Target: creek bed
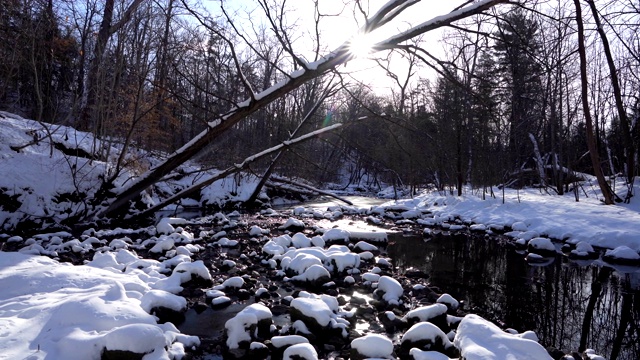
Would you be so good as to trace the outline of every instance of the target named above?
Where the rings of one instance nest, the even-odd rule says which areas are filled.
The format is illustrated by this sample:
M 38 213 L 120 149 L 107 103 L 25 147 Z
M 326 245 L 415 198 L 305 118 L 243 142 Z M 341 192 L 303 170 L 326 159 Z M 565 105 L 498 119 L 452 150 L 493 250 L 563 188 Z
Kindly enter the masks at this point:
M 554 257 L 547 258 L 543 265 L 526 263 L 524 252 L 519 250 L 504 236 L 465 231 L 449 231 L 437 229 L 426 237 L 422 235 L 421 228 L 415 227 L 412 232 L 408 227 L 389 232 L 388 245 L 380 247 L 384 254 L 392 259 L 392 273 L 412 278 L 417 274 L 416 283 L 426 283 L 440 293 L 448 293 L 463 303 L 463 312 L 478 314 L 496 323 L 520 332 L 534 330 L 544 346 L 560 349 L 566 353 L 585 348 L 592 348 L 609 359 L 635 360 L 640 358 L 640 340 L 637 335 L 640 324 L 640 268 L 608 267 L 601 260 L 573 261 L 559 253 Z M 187 312 L 185 322 L 178 326 L 182 332 L 203 337 L 205 342 L 221 343 L 225 322 L 254 301 L 252 297 L 220 310 L 207 309 L 198 315 L 192 308 Z M 309 221 L 313 226 L 370 229 L 370 225 L 356 217 L 335 222 L 324 220 Z M 372 333 L 384 333 L 384 328 L 374 321 L 370 323 L 360 318 L 356 322 L 354 330 L 361 334 Z M 289 317 L 285 316 L 274 316 L 274 323 L 280 327 L 288 325 Z M 287 290 L 279 289 L 279 296 L 283 297 L 303 288 L 291 286 Z M 255 223 L 256 219 L 250 217 L 243 219 L 250 224 Z M 342 294 L 348 302 L 353 293 Z M 272 219 L 268 222 L 275 225 L 280 220 Z M 214 359 L 210 353 L 201 359 Z M 393 340 L 398 334 L 386 334 Z M 242 252 L 247 253 L 253 249 L 245 248 Z

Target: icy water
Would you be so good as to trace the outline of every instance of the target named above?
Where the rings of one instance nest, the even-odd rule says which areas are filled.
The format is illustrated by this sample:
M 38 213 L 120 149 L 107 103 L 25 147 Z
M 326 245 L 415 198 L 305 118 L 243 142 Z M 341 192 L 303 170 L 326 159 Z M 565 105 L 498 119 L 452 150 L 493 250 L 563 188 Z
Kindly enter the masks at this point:
M 616 269 L 603 265 L 600 261 L 589 263 L 571 261 L 559 254 L 545 266 L 533 266 L 524 261 L 524 254 L 493 239 L 468 239 L 465 235 L 449 236 L 437 236 L 427 242 L 420 236 L 407 236 L 397 235 L 390 238 L 389 252 L 398 271 L 402 272 L 410 268 L 421 270 L 429 274 L 429 282 L 458 299 L 465 301 L 464 310 L 475 313 L 520 331 L 534 330 L 544 345 L 566 350 L 574 350 L 584 347 L 593 348 L 608 359 L 640 360 L 640 269 L 620 267 Z
M 408 236 L 401 233 L 389 233 L 388 253 L 397 272 L 402 273 L 410 269 L 422 271 L 428 275 L 428 283 L 464 302 L 463 308 L 465 312 L 478 314 L 497 323 L 520 331 L 534 330 L 543 345 L 560 349 L 566 352 L 591 348 L 608 359 L 629 360 L 640 360 L 640 268 L 628 267 L 611 267 L 600 260 L 590 261 L 572 261 L 559 253 L 543 265 L 531 265 L 525 261 L 525 253 L 499 239 L 436 231 L 436 236 L 425 238 L 421 236 Z M 187 320 L 179 327 L 183 332 L 214 337 L 221 336 L 225 322 L 252 301 L 220 310 L 208 309 L 198 315 L 192 310 L 186 313 Z M 347 196 L 358 207 L 367 207 L 381 204 L 388 200 Z M 342 203 L 334 199 L 323 199 L 301 205 L 322 210 Z M 379 326 L 359 322 L 356 326 L 360 330 L 378 332 Z M 286 323 L 288 319 L 275 316 L 273 321 Z M 320 220 L 322 227 L 331 227 L 326 220 Z M 293 208 L 300 205 L 288 205 L 278 209 Z M 209 359 L 220 359 L 213 354 Z M 341 228 L 346 225 L 336 221 Z

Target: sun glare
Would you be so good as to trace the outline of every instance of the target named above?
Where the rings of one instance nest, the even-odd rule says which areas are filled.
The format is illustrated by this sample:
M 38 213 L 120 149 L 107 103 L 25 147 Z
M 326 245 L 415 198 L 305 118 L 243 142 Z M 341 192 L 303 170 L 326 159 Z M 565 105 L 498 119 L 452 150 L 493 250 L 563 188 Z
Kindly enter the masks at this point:
M 373 45 L 375 45 L 375 42 L 370 34 L 358 34 L 351 39 L 349 46 L 349 50 L 352 55 L 356 58 L 361 59 L 367 58 L 373 51 Z

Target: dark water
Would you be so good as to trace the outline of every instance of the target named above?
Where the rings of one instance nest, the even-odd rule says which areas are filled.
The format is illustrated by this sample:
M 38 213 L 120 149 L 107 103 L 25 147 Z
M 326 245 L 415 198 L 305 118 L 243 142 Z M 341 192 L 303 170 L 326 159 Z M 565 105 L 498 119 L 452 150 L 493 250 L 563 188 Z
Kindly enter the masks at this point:
M 519 331 L 534 330 L 543 344 L 567 351 L 590 348 L 609 359 L 640 360 L 640 269 L 631 267 L 614 269 L 597 260 L 591 264 L 571 261 L 559 254 L 547 266 L 533 266 L 524 261 L 524 254 L 495 240 L 478 238 L 471 240 L 464 236 L 438 236 L 425 242 L 422 237 L 399 235 L 391 238 L 388 250 L 396 268 L 401 271 L 411 267 L 422 270 L 430 275 L 429 282 L 458 299 L 465 301 L 464 310 L 476 313 Z

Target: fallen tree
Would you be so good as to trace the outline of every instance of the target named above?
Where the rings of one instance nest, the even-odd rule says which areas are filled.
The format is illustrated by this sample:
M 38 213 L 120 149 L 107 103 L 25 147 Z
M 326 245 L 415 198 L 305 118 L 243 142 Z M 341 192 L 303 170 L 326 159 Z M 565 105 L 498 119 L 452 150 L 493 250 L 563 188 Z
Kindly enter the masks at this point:
M 268 155 L 281 151 L 286 148 L 295 144 L 298 144 L 311 139 L 319 135 L 337 129 L 343 125 L 339 123 L 315 131 L 293 139 L 285 141 L 280 144 L 265 150 L 257 154 L 250 156 L 240 163 L 236 164 L 221 171 L 216 174 L 177 193 L 163 201 L 139 213 L 135 214 L 135 217 L 143 217 L 151 214 L 179 200 L 190 196 L 216 181 L 224 178 L 245 168 L 252 163 Z
M 207 128 L 169 156 L 166 160 L 148 171 L 128 186 L 119 190 L 113 198 L 105 200 L 107 205 L 96 209 L 88 215 L 90 221 L 111 216 L 129 205 L 129 202 L 139 196 L 141 192 L 160 180 L 163 176 L 193 157 L 216 138 L 236 124 L 270 103 L 311 80 L 323 76 L 355 57 L 351 50 L 351 43 L 347 41 L 329 54 L 314 62 L 308 63 L 302 59 L 294 56 L 299 69 L 288 75 L 288 78 L 257 94 L 249 91 L 251 97 L 229 111 L 208 122 Z M 476 2 L 467 2 L 462 6 L 446 15 L 439 16 L 390 37 L 373 45 L 372 51 L 377 52 L 392 49 L 406 41 L 425 33 L 451 24 L 456 21 L 475 15 L 502 3 L 509 3 L 509 0 L 484 0 Z M 420 0 L 391 0 L 379 9 L 365 24 L 359 31 L 363 34 L 369 33 L 386 25 L 411 6 L 417 4 Z M 287 47 L 286 39 L 280 39 L 282 46 Z M 244 78 L 240 71 L 240 79 Z

